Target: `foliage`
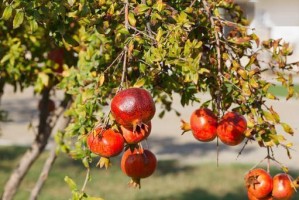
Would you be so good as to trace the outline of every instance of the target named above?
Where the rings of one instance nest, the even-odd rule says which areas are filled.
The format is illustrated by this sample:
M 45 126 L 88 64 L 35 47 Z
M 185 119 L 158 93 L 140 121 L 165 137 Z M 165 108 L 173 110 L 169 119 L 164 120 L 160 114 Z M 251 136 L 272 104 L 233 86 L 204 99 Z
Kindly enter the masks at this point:
M 241 8 L 231 0 L 205 0 L 191 1 L 171 0 L 167 1 L 157 0 L 126 1 L 104 0 L 55 0 L 51 1 L 41 0 L 28 1 L 24 0 L 2 0 L 0 6 L 0 58 L 1 80 L 14 86 L 16 90 L 33 86 L 38 94 L 46 88 L 59 89 L 70 95 L 73 102 L 66 114 L 72 119 L 64 134 L 58 134 L 55 139 L 60 146 L 60 150 L 67 153 L 75 159 L 81 159 L 88 169 L 93 156 L 86 146 L 86 135 L 98 124 L 114 124 L 109 112 L 103 112 L 110 100 L 120 89 L 131 87 L 143 87 L 149 90 L 157 102 L 163 105 L 164 111 L 158 116 L 163 117 L 164 112 L 172 110 L 172 97 L 175 93 L 180 95 L 183 106 L 198 102 L 204 107 L 211 107 L 219 118 L 228 110 L 233 110 L 247 116 L 248 128 L 246 135 L 249 140 L 255 140 L 262 147 L 272 148 L 277 145 L 281 145 L 288 150 L 293 145 L 275 130 L 280 125 L 287 134 L 294 134 L 292 128 L 286 123 L 281 121 L 278 114 L 273 108 L 266 105 L 266 99 L 279 99 L 268 90 L 273 84 L 262 79 L 261 74 L 270 69 L 276 73 L 278 81 L 288 89 L 287 100 L 295 94 L 292 75 L 288 73 L 296 63 L 287 63 L 287 57 L 293 53 L 290 46 L 281 40 L 270 40 L 261 42 L 256 34 L 248 26 L 248 21 L 244 18 Z M 56 49 L 63 49 L 63 73 L 58 72 L 59 64 L 48 58 L 48 53 Z M 197 94 L 203 92 L 210 94 L 210 100 L 202 103 Z M 269 54 L 271 59 L 265 62 L 261 55 Z

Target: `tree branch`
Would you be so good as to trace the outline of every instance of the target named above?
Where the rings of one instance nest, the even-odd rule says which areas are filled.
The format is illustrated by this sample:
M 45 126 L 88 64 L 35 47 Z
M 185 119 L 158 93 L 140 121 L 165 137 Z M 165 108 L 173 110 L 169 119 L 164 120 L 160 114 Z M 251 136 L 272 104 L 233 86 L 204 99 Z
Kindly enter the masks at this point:
M 49 151 L 49 156 L 45 163 L 38 179 L 32 191 L 31 190 L 30 200 L 36 200 L 44 184 L 48 177 L 48 175 L 57 157 L 56 150 L 57 145 L 54 141 L 53 144 L 53 145 L 50 152 Z M 59 131 L 62 130 L 64 130 L 67 126 L 70 120 L 69 118 L 64 117 L 64 111 L 59 117 L 59 118 L 57 121 L 57 122 L 52 130 L 52 133 L 55 134 Z M 70 103 L 68 106 L 69 107 Z

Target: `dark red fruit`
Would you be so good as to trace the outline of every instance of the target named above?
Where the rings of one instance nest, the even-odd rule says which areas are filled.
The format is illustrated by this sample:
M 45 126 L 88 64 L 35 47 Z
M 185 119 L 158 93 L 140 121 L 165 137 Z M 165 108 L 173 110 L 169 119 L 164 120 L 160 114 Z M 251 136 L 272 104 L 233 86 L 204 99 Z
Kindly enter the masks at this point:
M 111 105 L 111 112 L 117 123 L 123 126 L 128 127 L 133 127 L 135 131 L 136 126 L 140 126 L 142 123 L 146 123 L 150 121 L 153 117 L 155 113 L 155 105 L 153 100 L 149 92 L 143 89 L 139 88 L 131 88 L 118 92 L 112 100 Z
M 252 194 L 252 196 L 256 197 L 258 199 L 266 198 L 267 197 L 271 194 L 273 186 L 273 181 L 271 176 L 268 172 L 263 169 L 257 168 L 258 169 L 254 169 L 248 172 L 245 177 L 245 184 L 247 188 L 248 192 Z
M 147 138 L 150 134 L 151 130 L 151 122 L 146 123 L 148 124 L 143 124 L 140 126 L 136 127 L 136 129 L 134 132 L 133 128 L 127 128 L 123 126 L 121 126 L 121 132 L 126 142 L 126 143 L 131 144 L 136 144 Z
M 282 173 L 275 175 L 273 178 L 273 188 L 272 195 L 275 200 L 290 200 L 294 194 L 295 190 L 292 185 L 291 177 L 288 175 L 284 173 Z
M 53 112 L 55 109 L 56 108 L 55 103 L 52 99 L 49 99 L 47 103 L 48 105 L 47 104 L 48 112 Z M 41 110 L 44 108 L 44 104 L 46 104 L 44 102 L 40 100 L 38 105 L 38 109 Z
M 207 108 L 202 108 L 195 110 L 192 114 L 190 118 L 190 127 L 195 138 L 200 141 L 206 142 L 214 140 L 217 135 L 217 127 L 218 121 L 217 123 L 217 118 L 211 110 Z
M 53 70 L 54 72 L 58 73 L 62 73 L 63 69 L 64 55 L 64 50 L 62 48 L 59 48 L 51 50 L 48 54 L 48 59 L 49 59 L 58 64 L 58 67 Z
M 121 160 L 121 168 L 123 172 L 124 173 L 128 176 L 132 178 L 130 183 L 131 185 L 137 187 L 137 185 L 140 189 L 140 180 L 141 178 L 145 178 L 151 176 L 154 172 L 156 168 L 157 164 L 157 160 L 155 156 L 150 150 L 136 149 L 133 150 L 129 149 L 124 152 L 124 153 Z
M 107 129 L 105 130 L 100 127 L 98 127 L 92 132 L 88 135 L 87 142 L 90 151 L 98 155 L 103 157 L 107 157 L 107 158 L 119 155 L 122 151 L 124 147 L 124 140 L 121 134 L 111 129 Z
M 239 144 L 243 141 L 245 137 L 244 133 L 247 128 L 247 123 L 245 118 L 241 115 L 235 112 L 227 112 L 222 118 L 217 128 L 217 135 L 221 141 L 225 144 L 232 146 L 238 145 Z

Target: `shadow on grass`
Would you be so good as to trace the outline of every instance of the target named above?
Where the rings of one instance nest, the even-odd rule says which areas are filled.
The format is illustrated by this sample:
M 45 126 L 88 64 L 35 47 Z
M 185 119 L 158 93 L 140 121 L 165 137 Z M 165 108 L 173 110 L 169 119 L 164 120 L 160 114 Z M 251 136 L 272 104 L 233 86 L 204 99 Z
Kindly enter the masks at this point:
M 193 190 L 186 191 L 182 193 L 176 193 L 175 195 L 166 197 L 157 198 L 154 200 L 243 200 L 247 199 L 247 196 L 244 194 L 233 193 L 229 193 L 223 196 L 219 195 L 212 194 L 202 189 L 191 189 Z M 141 199 L 137 199 L 140 200 L 152 200 L 152 198 L 143 198 Z M 239 191 L 237 190 L 236 190 L 237 192 Z

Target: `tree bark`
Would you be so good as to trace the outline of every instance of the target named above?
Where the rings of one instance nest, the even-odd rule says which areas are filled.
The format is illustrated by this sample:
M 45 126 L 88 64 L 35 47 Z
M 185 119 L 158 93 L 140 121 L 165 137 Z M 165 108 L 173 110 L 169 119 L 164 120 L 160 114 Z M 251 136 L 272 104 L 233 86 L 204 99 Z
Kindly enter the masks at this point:
M 49 124 L 50 117 L 48 108 L 50 88 L 49 89 L 45 89 L 42 93 L 41 105 L 42 105 L 40 112 L 39 119 L 38 133 L 37 134 L 34 141 L 29 149 L 25 153 L 22 157 L 16 169 L 12 173 L 5 185 L 4 190 L 2 196 L 2 200 L 11 200 L 14 196 L 21 182 L 27 173 L 31 166 L 36 160 L 43 151 L 48 141 L 51 132 L 51 128 Z
M 31 200 L 36 200 L 45 182 L 48 177 L 48 175 L 57 157 L 56 150 L 57 145 L 56 144 L 54 141 L 53 144 L 51 151 L 49 152 L 49 156 L 46 161 L 41 172 L 37 182 L 36 182 L 35 186 L 31 192 L 30 199 Z M 65 129 L 68 124 L 70 119 L 63 116 L 65 115 L 61 114 L 59 117 L 59 118 L 52 131 L 53 134 L 56 134 L 58 131 L 63 130 Z

